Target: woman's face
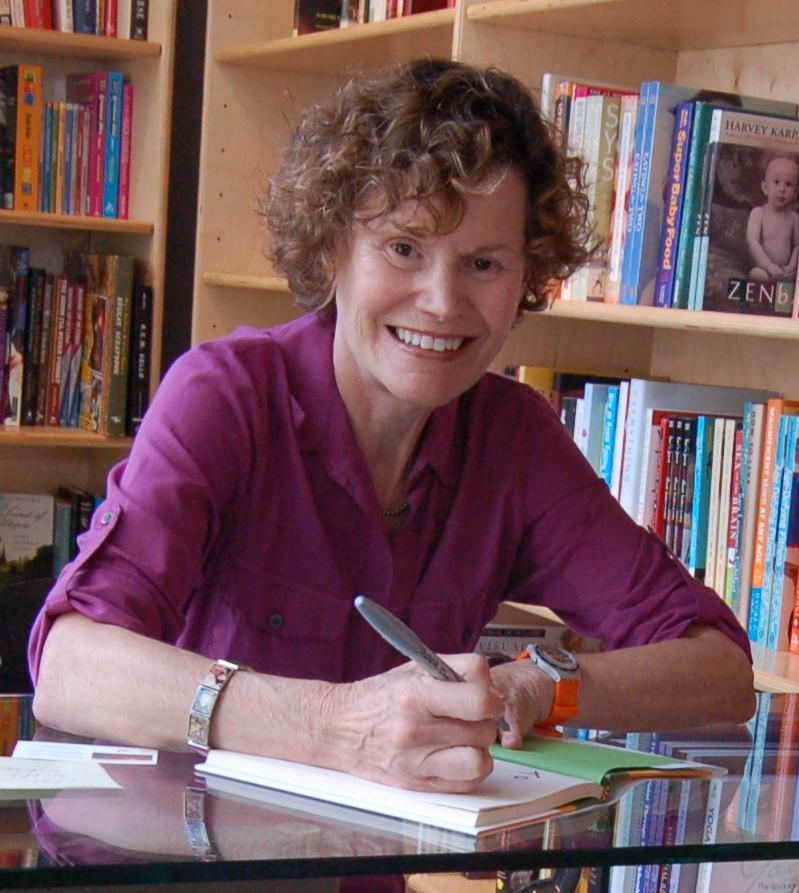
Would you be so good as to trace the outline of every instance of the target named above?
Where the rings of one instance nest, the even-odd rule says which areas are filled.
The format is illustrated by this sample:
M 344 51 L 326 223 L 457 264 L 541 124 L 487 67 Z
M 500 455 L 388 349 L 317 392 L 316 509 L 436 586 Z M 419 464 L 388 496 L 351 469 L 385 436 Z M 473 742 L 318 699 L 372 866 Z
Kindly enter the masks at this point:
M 524 280 L 525 189 L 521 177 L 511 170 L 468 198 L 463 219 L 453 231 L 431 236 L 429 214 L 410 201 L 393 213 L 354 227 L 336 265 L 336 293 L 337 315 L 334 362 L 337 383 L 349 408 L 392 399 L 410 408 L 429 410 L 446 403 L 476 383 L 504 344 L 517 313 Z

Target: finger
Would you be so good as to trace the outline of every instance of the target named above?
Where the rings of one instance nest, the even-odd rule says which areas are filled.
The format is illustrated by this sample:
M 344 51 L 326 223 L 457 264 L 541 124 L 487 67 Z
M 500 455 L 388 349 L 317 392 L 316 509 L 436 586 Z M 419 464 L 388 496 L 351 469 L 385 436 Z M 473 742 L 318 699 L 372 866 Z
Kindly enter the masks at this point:
M 483 683 L 474 683 L 470 682 L 458 683 L 445 682 L 428 677 L 420 680 L 420 688 L 424 708 L 432 715 L 438 717 L 449 717 L 472 722 L 495 720 L 503 715 L 505 709 L 504 698 L 496 688 Z
M 417 771 L 426 784 L 447 786 L 449 790 L 453 784 L 470 786 L 470 790 L 490 774 L 493 767 L 493 761 L 488 751 L 481 748 L 462 746 L 456 746 L 433 751 L 419 764 Z

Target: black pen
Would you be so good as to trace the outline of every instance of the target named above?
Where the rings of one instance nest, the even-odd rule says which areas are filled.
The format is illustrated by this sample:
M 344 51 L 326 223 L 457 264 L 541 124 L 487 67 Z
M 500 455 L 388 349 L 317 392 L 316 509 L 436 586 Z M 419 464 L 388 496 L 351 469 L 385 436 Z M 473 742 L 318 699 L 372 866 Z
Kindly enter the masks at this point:
M 431 649 L 402 621 L 382 606 L 362 595 L 357 595 L 354 601 L 355 607 L 359 612 L 383 639 L 404 655 L 413 660 L 432 677 L 443 681 L 464 682 L 463 678 Z M 496 720 L 497 728 L 507 732 L 510 728 L 506 721 L 501 718 Z

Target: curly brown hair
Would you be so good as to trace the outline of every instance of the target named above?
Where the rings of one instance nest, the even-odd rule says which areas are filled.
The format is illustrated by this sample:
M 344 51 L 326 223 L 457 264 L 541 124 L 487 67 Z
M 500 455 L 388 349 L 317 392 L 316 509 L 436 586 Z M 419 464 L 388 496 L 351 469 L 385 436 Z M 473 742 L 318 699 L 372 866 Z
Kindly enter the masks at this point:
M 550 126 L 541 117 L 529 90 L 517 79 L 493 67 L 481 68 L 453 61 L 426 58 L 354 76 L 329 99 L 305 111 L 288 148 L 270 179 L 260 207 L 268 234 L 266 253 L 276 270 L 284 274 L 300 306 L 319 310 L 335 297 L 335 252 L 354 224 L 393 212 L 404 200 L 417 199 L 432 216 L 437 232 L 456 227 L 464 212 L 466 194 L 486 183 L 495 171 L 510 168 L 520 173 L 527 187 L 526 254 L 527 270 L 520 310 L 542 310 L 550 301 L 553 280 L 564 279 L 588 258 L 589 226 L 579 164 L 560 153 Z

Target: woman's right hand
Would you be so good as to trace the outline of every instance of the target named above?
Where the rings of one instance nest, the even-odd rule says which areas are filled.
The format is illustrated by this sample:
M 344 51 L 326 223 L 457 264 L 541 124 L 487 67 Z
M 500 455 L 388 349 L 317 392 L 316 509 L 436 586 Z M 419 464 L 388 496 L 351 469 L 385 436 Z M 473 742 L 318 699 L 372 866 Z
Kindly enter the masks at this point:
M 349 684 L 332 686 L 324 724 L 330 731 L 330 743 L 336 750 L 341 763 L 336 768 L 367 779 L 407 789 L 458 792 L 470 792 L 491 772 L 492 762 L 488 749 L 496 739 L 495 720 L 503 714 L 503 698 L 492 685 L 488 666 L 483 658 L 473 654 L 462 654 L 444 658 L 466 680 L 462 684 L 433 679 L 413 663 L 407 663 L 377 676 Z

